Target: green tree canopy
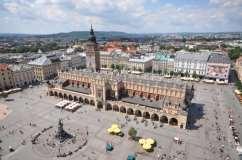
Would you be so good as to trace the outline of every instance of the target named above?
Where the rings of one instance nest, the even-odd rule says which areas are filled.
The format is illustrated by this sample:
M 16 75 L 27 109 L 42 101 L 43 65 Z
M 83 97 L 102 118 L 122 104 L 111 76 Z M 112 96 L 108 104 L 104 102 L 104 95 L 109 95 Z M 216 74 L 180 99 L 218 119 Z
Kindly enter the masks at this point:
M 114 69 L 115 67 L 115 65 L 113 64 L 111 64 L 111 68 Z
M 242 92 L 242 85 L 241 81 L 237 80 L 239 81 L 236 81 L 236 84 L 235 84 L 239 91 Z
M 137 134 L 137 130 L 135 128 L 131 127 L 128 132 L 128 134 L 133 140 L 135 138 Z
M 232 49 L 231 49 L 228 54 L 231 60 L 235 60 L 241 55 L 242 51 L 242 49 L 240 47 L 236 47 Z

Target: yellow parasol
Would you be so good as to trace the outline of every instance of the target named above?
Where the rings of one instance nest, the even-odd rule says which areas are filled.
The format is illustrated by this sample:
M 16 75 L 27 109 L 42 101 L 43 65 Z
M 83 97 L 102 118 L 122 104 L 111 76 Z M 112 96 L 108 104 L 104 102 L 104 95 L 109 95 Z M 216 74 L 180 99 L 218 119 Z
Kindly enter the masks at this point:
M 113 128 L 109 128 L 106 130 L 110 133 L 114 132 L 113 131 Z
M 151 149 L 152 145 L 151 147 L 151 144 L 150 144 L 146 142 L 147 143 L 144 143 L 142 147 L 143 147 L 143 149 L 147 150 Z
M 122 131 L 118 128 L 113 128 L 113 132 L 117 134 L 121 132 Z
M 153 145 L 155 142 L 155 140 L 151 138 L 146 138 L 148 139 L 139 139 L 139 143 L 142 147 L 142 148 L 146 150 L 150 150 L 153 146 Z
M 111 128 L 118 128 L 120 127 L 116 124 L 112 124 Z
M 117 134 L 121 132 L 121 130 L 117 124 L 112 124 L 110 128 L 109 128 L 106 130 L 110 133 L 114 133 Z
M 139 139 L 139 144 L 143 145 L 146 141 L 145 139 Z
M 154 144 L 155 142 L 155 140 L 151 138 L 147 138 L 149 139 L 146 139 L 146 142 L 150 144 Z

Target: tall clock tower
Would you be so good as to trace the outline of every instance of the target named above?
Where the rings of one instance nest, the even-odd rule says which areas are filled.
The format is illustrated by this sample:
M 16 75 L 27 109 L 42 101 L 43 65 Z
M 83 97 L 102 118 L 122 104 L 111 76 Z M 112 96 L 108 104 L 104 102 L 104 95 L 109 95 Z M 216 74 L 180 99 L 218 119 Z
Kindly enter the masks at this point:
M 100 70 L 100 54 L 98 50 L 98 45 L 96 41 L 96 39 L 93 28 L 92 29 L 92 24 L 91 27 L 90 34 L 88 40 L 85 44 L 86 60 L 86 68 L 91 71 L 95 72 L 99 72 Z

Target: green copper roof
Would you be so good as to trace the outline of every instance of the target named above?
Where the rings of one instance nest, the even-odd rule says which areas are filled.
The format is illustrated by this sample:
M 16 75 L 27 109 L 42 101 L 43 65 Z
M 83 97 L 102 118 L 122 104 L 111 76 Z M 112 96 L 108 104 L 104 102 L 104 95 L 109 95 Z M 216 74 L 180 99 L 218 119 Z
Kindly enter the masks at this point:
M 162 52 L 157 52 L 155 55 L 155 60 L 164 61 L 168 60 L 167 61 L 173 60 L 173 58 L 169 57 L 171 56 L 166 53 Z

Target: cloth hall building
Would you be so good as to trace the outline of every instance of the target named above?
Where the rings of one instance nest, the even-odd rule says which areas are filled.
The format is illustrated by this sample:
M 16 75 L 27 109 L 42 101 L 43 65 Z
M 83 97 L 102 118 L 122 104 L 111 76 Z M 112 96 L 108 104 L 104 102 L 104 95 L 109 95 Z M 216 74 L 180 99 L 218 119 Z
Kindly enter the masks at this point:
M 59 72 L 58 75 L 59 79 L 55 83 L 49 84 L 48 93 L 51 96 L 55 96 L 63 99 L 67 99 L 73 101 L 77 101 L 94 106 L 98 109 L 109 111 L 119 112 L 123 114 L 133 115 L 154 121 L 160 121 L 167 124 L 185 129 L 187 124 L 188 110 L 188 106 L 190 105 L 193 93 L 192 87 L 182 83 L 176 83 L 170 80 L 164 80 L 160 77 L 150 77 L 128 74 L 122 74 L 110 72 L 111 73 L 102 73 L 99 71 L 100 63 L 100 56 L 95 54 L 99 54 L 95 37 L 91 28 L 91 35 L 87 43 L 89 48 L 86 51 L 89 57 L 90 61 L 85 70 L 79 70 L 64 72 Z M 98 64 L 91 64 L 96 63 Z

